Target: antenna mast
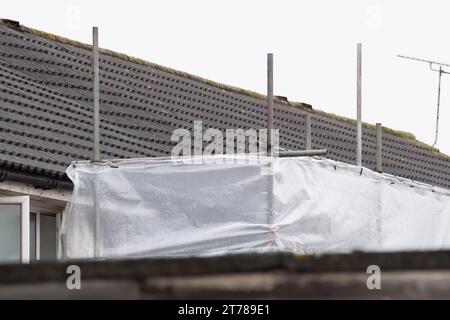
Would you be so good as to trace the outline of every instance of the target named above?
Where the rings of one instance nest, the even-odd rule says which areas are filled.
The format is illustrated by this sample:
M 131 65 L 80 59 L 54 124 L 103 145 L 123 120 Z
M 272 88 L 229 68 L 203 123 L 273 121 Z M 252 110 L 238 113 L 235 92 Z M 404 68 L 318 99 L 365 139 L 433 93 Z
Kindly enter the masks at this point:
M 436 123 L 435 138 L 434 142 L 432 146 L 434 147 L 437 144 L 439 131 L 439 126 L 440 106 L 441 84 L 441 80 L 442 74 L 450 74 L 450 72 L 445 71 L 441 68 L 444 67 L 448 67 L 450 68 L 449 64 L 442 63 L 434 61 L 422 59 L 406 56 L 401 55 L 397 55 L 397 57 L 421 62 L 425 62 L 428 63 L 431 70 L 439 73 L 438 82 L 438 89 L 437 104 Z

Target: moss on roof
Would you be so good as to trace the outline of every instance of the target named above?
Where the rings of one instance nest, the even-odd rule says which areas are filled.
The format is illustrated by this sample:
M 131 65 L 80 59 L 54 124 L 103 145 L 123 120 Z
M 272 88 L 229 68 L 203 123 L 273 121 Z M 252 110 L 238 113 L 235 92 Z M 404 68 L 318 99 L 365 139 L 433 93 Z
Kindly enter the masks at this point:
M 266 96 L 256 92 L 220 83 L 185 72 L 151 62 L 135 57 L 107 49 L 99 48 L 99 51 L 103 54 L 141 65 L 148 66 L 152 68 L 193 80 L 213 86 L 221 89 L 238 93 L 260 99 L 265 99 Z M 20 25 L 22 31 L 44 38 L 50 40 L 84 49 L 91 51 L 92 49 L 92 45 L 80 42 L 46 32 Z
M 437 148 L 416 139 L 416 138 L 412 133 L 404 131 L 399 130 L 395 130 L 391 128 L 383 126 L 382 128 L 384 133 L 390 134 L 399 137 L 406 139 L 418 145 L 423 148 L 425 148 L 438 155 L 443 156 L 450 159 L 450 156 L 443 153 Z M 322 116 L 345 123 L 350 124 L 356 126 L 357 122 L 355 119 L 353 119 L 315 109 L 310 109 L 309 107 L 305 107 L 304 103 L 295 102 L 291 104 L 308 112 Z M 375 130 L 377 126 L 370 123 L 364 122 L 362 124 L 363 128 L 371 129 Z
M 193 80 L 224 90 L 244 95 L 258 99 L 265 100 L 267 96 L 254 91 L 244 89 L 237 87 L 224 84 L 200 77 L 192 74 L 167 67 L 132 56 L 106 49 L 100 48 L 100 52 L 103 54 L 141 65 L 148 66 L 152 68 Z M 5 19 L 0 19 L 0 24 L 9 27 L 25 32 L 53 41 L 92 51 L 92 45 L 73 40 L 57 35 L 28 27 L 21 25 L 16 21 Z M 356 126 L 356 120 L 342 116 L 314 109 L 310 105 L 300 102 L 288 102 L 287 105 L 293 106 L 301 109 L 307 112 Z M 450 159 L 450 156 L 442 153 L 436 148 L 418 140 L 412 133 L 393 129 L 383 126 L 383 132 L 389 134 L 403 138 L 408 140 L 423 148 L 428 149 L 436 154 Z M 375 129 L 375 125 L 369 123 L 363 122 L 363 127 L 371 129 Z

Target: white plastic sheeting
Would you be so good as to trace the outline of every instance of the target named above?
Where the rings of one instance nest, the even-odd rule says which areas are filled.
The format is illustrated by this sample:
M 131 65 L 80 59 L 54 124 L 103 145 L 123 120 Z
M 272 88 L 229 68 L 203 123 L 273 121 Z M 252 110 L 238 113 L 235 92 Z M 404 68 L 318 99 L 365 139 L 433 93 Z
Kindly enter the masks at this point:
M 213 156 L 200 158 L 124 160 L 99 163 L 75 163 L 66 170 L 74 185 L 73 197 L 64 214 L 61 232 L 63 258 L 94 258 L 97 251 L 97 258 L 152 256 L 204 255 L 244 251 L 277 250 L 314 254 L 327 252 L 417 250 L 450 248 L 450 194 L 447 190 L 436 188 L 334 161 L 309 158 L 286 158 L 276 159 L 253 156 Z M 94 204 L 96 194 L 98 207 L 96 212 Z

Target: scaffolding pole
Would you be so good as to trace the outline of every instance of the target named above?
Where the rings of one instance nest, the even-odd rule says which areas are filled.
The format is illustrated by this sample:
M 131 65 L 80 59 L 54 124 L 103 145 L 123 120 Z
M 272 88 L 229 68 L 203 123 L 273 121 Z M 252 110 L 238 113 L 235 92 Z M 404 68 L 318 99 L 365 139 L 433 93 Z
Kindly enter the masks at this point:
M 311 114 L 307 113 L 306 115 L 305 122 L 306 127 L 305 130 L 305 149 L 307 150 L 311 150 L 312 146 L 312 140 L 311 142 L 312 136 L 312 131 L 311 133 L 312 125 L 312 119 Z
M 362 105 L 361 107 L 362 101 L 361 91 L 362 85 L 362 78 L 361 80 L 362 72 L 362 46 L 360 42 L 357 45 L 357 147 L 356 162 L 357 166 L 362 166 Z
M 273 111 L 274 107 L 273 102 L 273 54 L 268 52 L 267 57 L 267 136 L 267 156 L 271 157 L 274 153 L 272 141 L 273 119 Z M 268 217 L 267 222 L 270 226 L 273 222 L 273 204 L 274 192 L 273 169 L 273 161 L 275 160 L 272 156 L 270 164 L 270 171 L 268 177 L 268 192 L 267 196 L 268 202 Z
M 92 48 L 93 64 L 93 100 L 94 108 L 93 112 L 94 128 L 94 162 L 97 162 L 101 160 L 100 153 L 100 121 L 99 110 L 100 106 L 99 99 L 99 57 L 98 34 L 98 27 L 93 27 L 93 44 Z M 94 232 L 93 236 L 94 244 L 94 258 L 100 258 L 100 248 L 99 244 L 100 238 L 100 204 L 98 192 L 98 176 L 94 181 Z
M 382 133 L 383 131 L 381 123 L 377 123 L 376 126 L 376 171 L 381 172 L 382 172 Z
M 267 155 L 269 156 L 273 154 L 273 143 L 272 139 L 273 121 L 274 104 L 273 103 L 273 54 L 268 52 L 267 57 L 267 135 L 268 133 L 267 142 Z

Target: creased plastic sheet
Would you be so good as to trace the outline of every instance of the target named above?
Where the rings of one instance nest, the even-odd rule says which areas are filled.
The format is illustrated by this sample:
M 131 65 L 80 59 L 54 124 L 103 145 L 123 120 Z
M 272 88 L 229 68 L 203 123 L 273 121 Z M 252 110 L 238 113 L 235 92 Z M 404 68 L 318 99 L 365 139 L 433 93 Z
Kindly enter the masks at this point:
M 416 250 L 450 248 L 450 193 L 446 190 L 375 172 L 371 170 L 329 160 L 309 158 L 272 158 L 257 156 L 213 156 L 200 158 L 126 160 L 97 163 L 76 163 L 67 168 L 67 173 L 74 183 L 73 197 L 64 214 L 61 232 L 61 256 L 69 259 L 92 258 L 111 258 L 221 254 L 234 252 L 276 250 L 310 254 L 318 254 L 328 252 Z

